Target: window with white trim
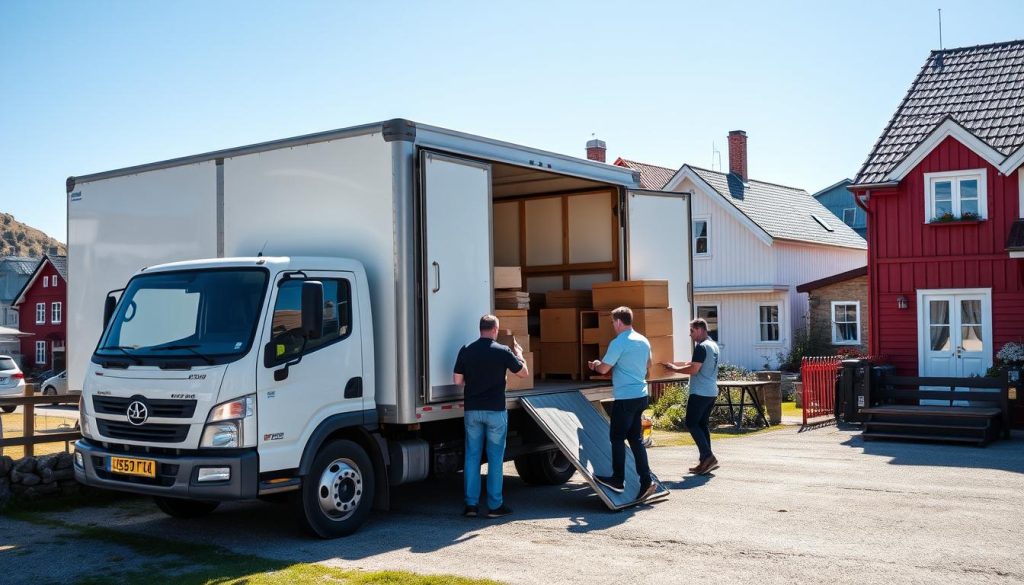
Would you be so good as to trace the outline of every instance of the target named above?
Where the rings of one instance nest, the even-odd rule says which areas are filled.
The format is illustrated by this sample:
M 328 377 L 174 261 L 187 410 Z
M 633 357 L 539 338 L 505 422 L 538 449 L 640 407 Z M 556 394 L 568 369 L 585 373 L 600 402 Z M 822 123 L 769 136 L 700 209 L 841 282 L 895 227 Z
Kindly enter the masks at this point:
M 843 210 L 842 219 L 845 224 L 851 227 L 855 225 L 856 221 L 856 208 L 845 208 Z
M 831 301 L 832 341 L 833 345 L 860 345 L 860 301 Z
M 38 365 L 47 363 L 47 352 L 46 341 L 36 341 L 35 346 L 36 351 L 35 362 Z
M 762 342 L 776 342 L 780 341 L 780 304 L 770 304 L 768 305 L 759 305 L 758 309 L 759 313 L 759 340 Z
M 11 309 L 9 313 L 9 318 L 8 323 L 16 327 L 19 325 L 19 311 L 15 309 Z
M 987 186 L 985 169 L 937 173 L 925 173 L 926 221 L 931 222 L 945 217 L 959 219 L 970 218 L 983 219 L 987 217 Z
M 710 256 L 710 221 L 707 219 L 693 220 L 694 256 Z
M 46 303 L 36 303 L 36 315 L 35 324 L 45 324 L 46 320 Z
M 719 342 L 719 309 L 717 305 L 698 305 L 695 307 L 696 317 L 706 320 L 709 337 L 717 343 Z
M 43 288 L 48 288 L 49 284 L 49 278 L 45 276 L 44 276 L 42 280 L 42 284 Z
M 62 320 L 62 302 L 52 302 L 51 305 L 51 324 L 60 324 Z
M 57 287 L 57 275 L 53 275 L 50 277 L 51 281 L 51 287 Z

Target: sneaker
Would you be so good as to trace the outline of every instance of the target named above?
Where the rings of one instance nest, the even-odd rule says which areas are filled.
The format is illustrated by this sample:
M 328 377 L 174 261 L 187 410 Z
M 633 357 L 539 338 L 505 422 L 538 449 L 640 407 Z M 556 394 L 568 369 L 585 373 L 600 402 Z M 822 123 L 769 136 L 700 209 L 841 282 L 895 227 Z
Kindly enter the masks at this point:
M 720 466 L 717 458 L 712 455 L 704 461 L 700 467 L 695 473 L 699 475 L 706 475 L 712 471 L 719 468 Z
M 474 505 L 466 505 L 462 514 L 464 517 L 471 518 L 476 518 L 479 514 L 478 506 Z
M 608 488 L 617 493 L 624 493 L 624 481 L 621 479 L 617 479 L 610 476 L 595 476 L 595 480 L 600 484 Z
M 636 499 L 637 502 L 643 502 L 655 494 L 657 490 L 657 485 L 652 482 L 645 487 L 643 487 L 639 490 L 638 495 Z
M 498 518 L 506 516 L 512 514 L 513 512 L 510 508 L 503 504 L 495 509 L 489 510 L 487 517 L 490 518 Z

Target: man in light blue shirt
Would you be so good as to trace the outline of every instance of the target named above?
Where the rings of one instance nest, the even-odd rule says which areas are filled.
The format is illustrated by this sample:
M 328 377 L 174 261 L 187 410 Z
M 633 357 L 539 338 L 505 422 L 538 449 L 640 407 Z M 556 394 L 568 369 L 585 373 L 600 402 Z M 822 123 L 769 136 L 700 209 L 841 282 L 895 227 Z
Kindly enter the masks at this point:
M 589 362 L 588 367 L 602 375 L 612 370 L 613 395 L 614 399 L 611 416 L 610 433 L 612 452 L 612 476 L 594 476 L 598 482 L 619 494 L 624 491 L 625 457 L 624 441 L 628 441 L 634 457 L 640 485 L 636 500 L 643 501 L 657 491 L 651 477 L 648 460 L 642 437 L 642 415 L 648 404 L 646 377 L 650 363 L 651 351 L 649 340 L 632 329 L 633 314 L 629 307 L 619 307 L 612 311 L 613 327 L 617 335 L 611 342 L 603 359 Z
M 680 364 L 664 363 L 665 367 L 673 371 L 690 375 L 689 386 L 689 395 L 687 403 L 685 423 L 699 450 L 699 463 L 688 471 L 700 475 L 705 475 L 718 468 L 719 464 L 711 449 L 710 424 L 710 415 L 718 396 L 717 380 L 720 350 L 717 344 L 709 337 L 706 320 L 698 318 L 690 322 L 690 336 L 695 344 L 692 361 Z

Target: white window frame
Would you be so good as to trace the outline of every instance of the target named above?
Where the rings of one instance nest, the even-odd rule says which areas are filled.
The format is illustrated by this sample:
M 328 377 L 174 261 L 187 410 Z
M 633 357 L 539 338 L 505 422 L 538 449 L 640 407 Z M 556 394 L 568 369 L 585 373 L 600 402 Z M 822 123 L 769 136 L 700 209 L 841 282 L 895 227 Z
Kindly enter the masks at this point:
M 925 197 L 925 208 L 926 212 L 925 223 L 930 223 L 938 215 L 935 208 L 934 187 L 937 182 L 944 181 L 951 181 L 952 212 L 955 217 L 961 217 L 960 183 L 965 180 L 976 179 L 978 183 L 978 212 L 981 219 L 987 219 L 987 168 L 931 173 L 924 173 Z
M 856 206 L 851 208 L 843 208 L 842 222 L 851 227 L 855 226 L 857 219 Z M 850 221 L 847 221 L 846 216 L 847 212 L 851 212 L 852 218 Z
M 56 288 L 57 286 L 57 275 L 51 275 L 50 280 L 51 278 L 51 287 Z
M 857 346 L 861 345 L 861 310 L 859 301 L 848 300 L 848 301 L 831 301 L 830 318 L 832 333 L 832 345 L 848 345 Z M 838 322 L 835 321 L 835 310 L 837 306 L 848 306 L 853 304 L 856 308 L 856 338 L 853 340 L 843 340 L 839 334 Z
M 693 255 L 695 259 L 702 258 L 709 258 L 712 256 L 711 237 L 712 233 L 711 222 L 711 217 L 694 217 L 691 224 L 693 236 L 692 247 L 693 245 Z M 696 224 L 703 221 L 706 225 L 706 234 L 705 238 L 707 243 L 707 252 L 703 253 L 697 253 L 697 233 Z
M 60 324 L 62 321 L 62 302 L 52 302 L 51 305 L 51 324 Z
M 35 363 L 38 365 L 47 363 L 47 354 L 46 341 L 36 341 L 35 346 L 36 353 L 35 358 L 36 358 Z
M 9 311 L 8 323 L 16 327 L 19 326 L 20 315 L 19 310 L 13 309 Z
M 698 318 L 698 308 L 703 307 L 712 307 L 716 310 L 717 318 L 717 323 L 716 323 L 718 334 L 718 340 L 715 341 L 720 347 L 723 345 L 722 328 L 722 315 L 720 303 L 716 302 L 704 302 L 694 301 L 694 318 Z
M 756 306 L 757 308 L 757 333 L 758 345 L 781 345 L 783 341 L 783 325 L 785 321 L 781 302 L 757 302 Z M 776 323 L 778 326 L 778 339 L 774 340 L 764 340 L 761 336 L 762 325 L 771 324 L 771 322 L 762 322 L 760 316 L 760 309 L 763 307 L 776 307 L 778 319 Z
M 36 315 L 35 324 L 46 324 L 46 303 L 36 303 Z
M 46 276 L 44 276 L 42 280 L 43 289 L 44 288 L 48 288 L 49 286 L 49 278 Z

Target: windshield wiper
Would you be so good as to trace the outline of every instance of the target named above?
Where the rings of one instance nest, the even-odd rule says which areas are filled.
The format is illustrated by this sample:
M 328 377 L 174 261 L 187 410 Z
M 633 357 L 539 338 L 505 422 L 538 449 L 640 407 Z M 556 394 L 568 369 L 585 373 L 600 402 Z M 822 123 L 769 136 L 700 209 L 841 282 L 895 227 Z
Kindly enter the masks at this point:
M 99 348 L 99 350 L 119 350 L 127 356 L 138 365 L 142 365 L 142 360 L 138 357 L 128 351 L 128 349 L 135 349 L 134 347 L 126 346 L 104 346 Z
M 187 350 L 207 362 L 208 365 L 215 365 L 215 360 L 209 356 L 196 351 L 197 345 L 170 345 L 153 348 L 149 351 L 162 351 L 183 350 Z

